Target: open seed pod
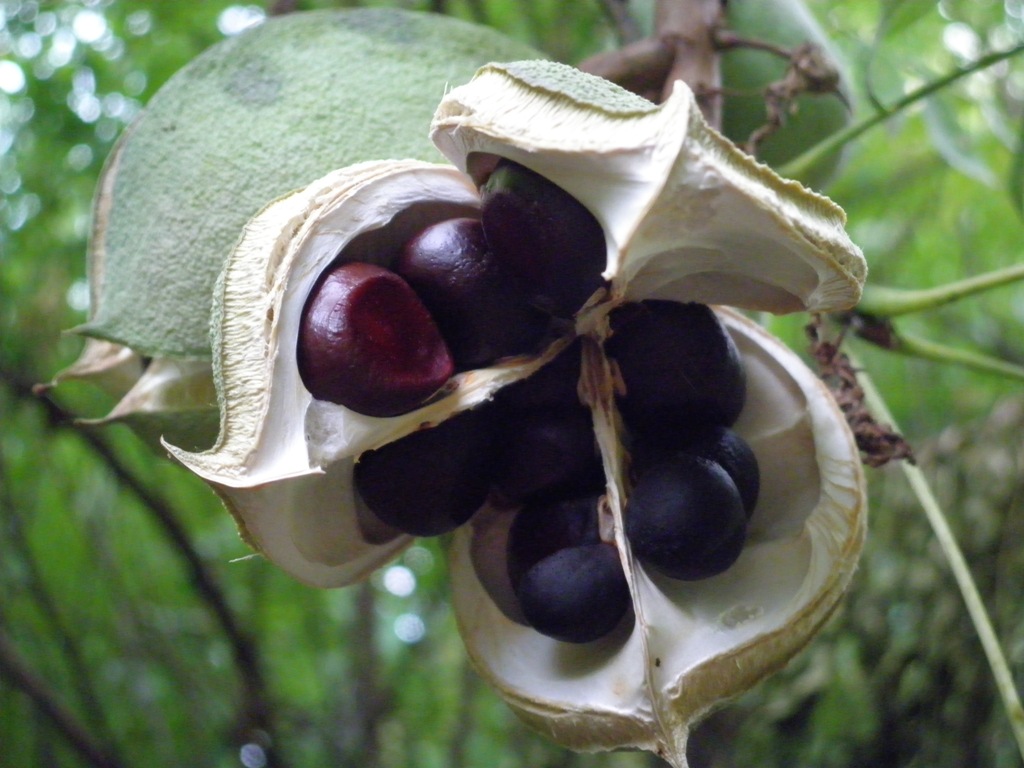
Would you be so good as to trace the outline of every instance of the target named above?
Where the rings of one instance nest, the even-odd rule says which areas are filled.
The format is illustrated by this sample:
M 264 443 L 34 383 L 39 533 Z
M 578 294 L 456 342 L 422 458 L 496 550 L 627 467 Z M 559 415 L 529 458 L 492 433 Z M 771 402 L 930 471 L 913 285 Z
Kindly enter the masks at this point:
M 75 330 L 89 338 L 80 359 L 55 380 L 82 379 L 94 382 L 122 400 L 103 422 L 125 422 L 142 434 L 192 448 L 211 446 L 219 418 L 210 367 L 210 300 L 215 282 L 244 224 L 269 201 L 305 185 L 336 168 L 374 157 L 405 157 L 436 161 L 443 159 L 423 130 L 448 82 L 463 82 L 491 57 L 518 58 L 538 55 L 533 49 L 485 27 L 443 16 L 388 8 L 361 8 L 293 13 L 276 17 L 207 49 L 164 84 L 120 138 L 105 165 L 96 193 L 89 249 L 90 319 Z
M 745 374 L 745 401 L 726 420 L 749 444 L 764 476 L 737 560 L 722 573 L 696 581 L 679 581 L 644 566 L 627 537 L 634 444 L 619 406 L 641 387 L 628 373 L 619 321 L 629 307 L 720 304 L 765 311 L 830 310 L 855 305 L 864 276 L 864 258 L 844 233 L 844 216 L 833 203 L 757 164 L 704 124 L 690 92 L 682 83 L 661 107 L 560 64 L 522 62 L 487 66 L 468 84 L 448 92 L 435 114 L 431 137 L 456 168 L 413 161 L 366 162 L 337 171 L 267 207 L 250 221 L 226 267 L 215 295 L 215 372 L 221 404 L 221 436 L 209 452 L 171 451 L 219 492 L 254 547 L 300 580 L 324 587 L 352 583 L 385 562 L 412 540 L 375 514 L 354 486 L 370 452 L 439 430 L 471 414 L 503 414 L 515 384 L 539 380 L 578 349 L 578 365 L 568 387 L 573 408 L 587 407 L 604 476 L 592 532 L 603 562 L 619 563 L 630 610 L 601 638 L 562 642 L 522 624 L 506 559 L 514 502 L 493 492 L 455 536 L 451 565 L 456 616 L 474 664 L 520 714 L 563 744 L 578 749 L 644 748 L 657 751 L 678 767 L 684 765 L 689 724 L 724 698 L 736 694 L 781 665 L 805 643 L 833 610 L 855 567 L 865 527 L 863 478 L 854 441 L 827 391 L 795 355 L 734 310 L 706 311 Z M 577 308 L 558 317 L 559 297 L 546 286 L 539 294 L 555 317 L 534 348 L 496 358 L 484 367 L 458 370 L 435 391 L 396 415 L 370 415 L 313 395 L 300 367 L 309 302 L 340 265 L 396 266 L 412 238 L 438 222 L 482 216 L 486 232 L 489 198 L 508 160 L 555 184 L 587 209 L 603 235 L 603 271 L 576 293 Z

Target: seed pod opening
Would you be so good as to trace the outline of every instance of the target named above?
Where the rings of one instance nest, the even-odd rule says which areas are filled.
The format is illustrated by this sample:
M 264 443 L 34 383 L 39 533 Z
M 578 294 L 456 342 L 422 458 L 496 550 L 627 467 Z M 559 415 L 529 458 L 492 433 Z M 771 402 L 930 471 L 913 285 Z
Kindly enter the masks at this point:
M 862 255 L 845 234 L 843 212 L 827 200 L 757 164 L 704 124 L 689 90 L 681 84 L 661 107 L 566 67 L 539 61 L 486 66 L 471 83 L 448 92 L 435 114 L 431 137 L 456 167 L 405 161 L 372 162 L 344 168 L 271 205 L 250 221 L 218 284 L 215 360 L 222 410 L 220 437 L 210 452 L 171 451 L 218 490 L 255 546 L 294 576 L 321 587 L 352 583 L 392 557 L 412 539 L 389 528 L 402 520 L 380 521 L 357 489 L 354 468 L 361 457 L 471 412 L 527 421 L 552 405 L 585 408 L 594 440 L 566 440 L 565 445 L 594 447 L 602 477 L 537 490 L 519 478 L 502 492 L 495 472 L 476 512 L 454 534 L 451 564 L 455 613 L 468 651 L 478 669 L 524 719 L 576 750 L 645 747 L 684 767 L 686 737 L 692 722 L 724 698 L 737 694 L 780 665 L 808 641 L 835 606 L 853 571 L 864 533 L 864 488 L 857 450 L 842 415 L 826 390 L 799 358 L 725 303 L 750 311 L 834 310 L 856 304 L 865 270 Z M 604 243 L 600 280 L 573 295 L 574 310 L 546 308 L 551 320 L 537 348 L 454 373 L 433 396 L 396 415 L 371 416 L 313 396 L 299 375 L 297 341 L 308 294 L 326 269 L 353 260 L 391 268 L 418 233 L 446 219 L 479 218 L 483 185 L 499 165 L 520 164 L 573 197 L 598 223 Z M 745 541 L 734 563 L 696 581 L 675 579 L 647 566 L 628 540 L 628 508 L 648 423 L 624 405 L 644 386 L 631 378 L 628 350 L 616 349 L 616 315 L 649 302 L 710 305 L 699 311 L 743 373 L 722 375 L 737 385 L 711 426 L 732 428 L 754 455 L 761 475 L 757 492 L 730 486 Z M 522 579 L 510 577 L 507 544 L 517 510 L 525 504 L 563 502 L 574 494 L 596 498 L 587 527 L 599 540 L 569 543 L 558 557 L 591 564 L 629 604 L 578 633 L 564 629 L 593 599 L 592 583 L 576 585 L 583 602 L 557 606 L 519 603 Z M 703 457 L 725 481 L 734 483 L 717 459 Z M 530 595 L 545 602 L 551 574 Z M 757 497 L 748 519 L 742 499 Z M 686 430 L 693 414 L 672 426 Z

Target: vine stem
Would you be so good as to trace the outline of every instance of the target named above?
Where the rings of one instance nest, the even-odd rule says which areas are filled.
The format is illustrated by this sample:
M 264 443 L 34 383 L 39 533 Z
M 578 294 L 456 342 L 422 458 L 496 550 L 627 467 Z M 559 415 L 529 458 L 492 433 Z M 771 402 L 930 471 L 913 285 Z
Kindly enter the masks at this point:
M 920 311 L 933 309 L 969 296 L 1019 281 L 1024 279 L 1024 263 L 1020 263 L 1008 267 L 928 289 L 901 289 L 882 286 L 865 286 L 863 296 L 856 310 L 872 316 L 889 318 Z
M 967 349 L 962 349 L 942 344 L 919 337 L 900 333 L 897 337 L 893 351 L 905 355 L 941 363 L 951 363 L 985 373 L 998 375 L 1024 382 L 1024 367 L 1007 361 Z
M 947 518 L 922 471 L 918 466 L 902 461 L 901 467 L 933 530 L 956 581 L 985 654 L 1017 744 L 1019 753 L 1024 761 L 1024 710 L 1004 653 L 975 582 Z M 898 428 L 886 403 L 871 379 L 851 356 L 852 361 L 859 371 L 858 380 L 865 394 L 867 405 L 881 421 L 888 422 L 894 430 Z
M 954 71 L 925 84 L 906 95 L 887 108 L 881 108 L 869 117 L 842 130 L 810 148 L 777 170 L 784 177 L 799 177 L 822 158 L 837 150 L 869 130 L 954 82 L 1024 52 L 1024 43 L 1008 50 L 995 52 L 982 57 L 968 66 Z

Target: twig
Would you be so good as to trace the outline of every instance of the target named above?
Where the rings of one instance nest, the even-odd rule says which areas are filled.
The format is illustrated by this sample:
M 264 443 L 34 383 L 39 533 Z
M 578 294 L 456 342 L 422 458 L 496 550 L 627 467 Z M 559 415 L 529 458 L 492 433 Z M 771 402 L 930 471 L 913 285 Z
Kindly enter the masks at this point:
M 62 703 L 41 678 L 37 676 L 19 654 L 4 630 L 0 627 L 0 675 L 8 680 L 10 684 L 27 695 L 76 752 L 90 765 L 96 768 L 122 768 L 123 764 L 96 742 L 88 731 Z
M 1024 280 L 1024 263 L 1019 263 L 935 287 L 922 289 L 901 289 L 875 285 L 865 286 L 864 293 L 857 307 L 858 312 L 879 317 L 890 318 L 906 314 L 934 309 L 976 294 Z

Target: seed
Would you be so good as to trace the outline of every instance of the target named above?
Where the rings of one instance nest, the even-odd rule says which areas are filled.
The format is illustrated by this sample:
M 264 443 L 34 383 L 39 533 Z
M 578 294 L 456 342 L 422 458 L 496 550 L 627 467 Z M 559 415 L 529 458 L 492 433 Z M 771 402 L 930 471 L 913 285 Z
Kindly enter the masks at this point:
M 540 561 L 524 575 L 517 591 L 523 613 L 530 625 L 543 634 L 565 642 L 576 643 L 592 642 L 610 633 L 630 610 L 630 595 L 628 585 L 615 546 L 603 542 L 564 548 Z
M 684 580 L 703 579 L 722 573 L 738 559 L 746 539 L 746 517 L 739 492 L 726 471 L 716 462 L 679 452 L 654 465 L 640 476 L 627 503 L 625 511 L 625 531 L 633 552 L 641 562 L 673 578 Z
M 675 436 L 701 424 L 732 425 L 740 414 L 746 397 L 745 375 L 738 350 L 721 322 L 710 308 L 703 304 L 662 301 L 645 301 L 621 306 L 611 316 L 612 336 L 605 342 L 604 349 L 616 362 L 625 385 L 625 393 L 617 399 L 626 423 L 637 436 L 662 444 L 671 443 Z
M 490 248 L 511 274 L 515 275 L 530 295 L 533 304 L 546 313 L 561 318 L 571 318 L 603 284 L 602 272 L 606 263 L 606 248 L 602 226 L 584 205 L 552 182 L 519 164 L 503 158 L 482 187 L 482 225 Z
M 756 456 L 747 442 L 733 430 L 720 426 L 702 426 L 688 431 L 674 434 L 672 442 L 667 445 L 659 445 L 646 441 L 638 441 L 633 448 L 633 474 L 639 476 L 649 467 L 676 452 L 684 453 L 717 462 L 727 472 L 739 491 L 747 517 L 751 515 L 755 509 L 760 487 L 760 472 Z
M 594 436 L 591 414 L 587 409 L 577 406 L 567 410 L 534 410 L 517 413 L 506 412 L 507 432 L 497 465 L 495 486 L 506 498 L 519 501 L 545 499 L 603 491 L 605 484 L 603 467 Z
M 326 273 L 317 283 L 306 302 L 301 318 L 297 352 L 299 373 L 304 384 L 314 398 L 339 404 L 366 415 L 384 417 L 398 415 L 415 409 L 439 389 L 454 374 L 454 364 L 444 340 L 426 308 L 407 283 L 391 271 L 369 263 L 349 262 Z
M 448 532 L 467 521 L 485 500 L 490 486 L 494 444 L 492 422 L 483 409 L 464 412 L 432 428 L 419 431 L 361 455 L 355 466 L 354 475 L 355 486 L 362 500 L 376 516 L 386 523 L 412 535 L 433 536 Z
M 509 531 L 507 545 L 507 566 L 512 586 L 517 588 L 524 574 L 541 560 L 566 547 L 599 542 L 598 525 L 598 496 L 584 496 L 555 502 L 531 504 L 524 507 L 517 513 Z
M 425 229 L 408 243 L 392 268 L 410 284 L 432 315 L 452 353 L 457 369 L 465 370 L 486 366 L 503 357 L 534 352 L 547 327 L 547 317 L 531 305 L 525 291 L 503 267 L 488 248 L 480 221 L 469 217 L 442 221 Z

